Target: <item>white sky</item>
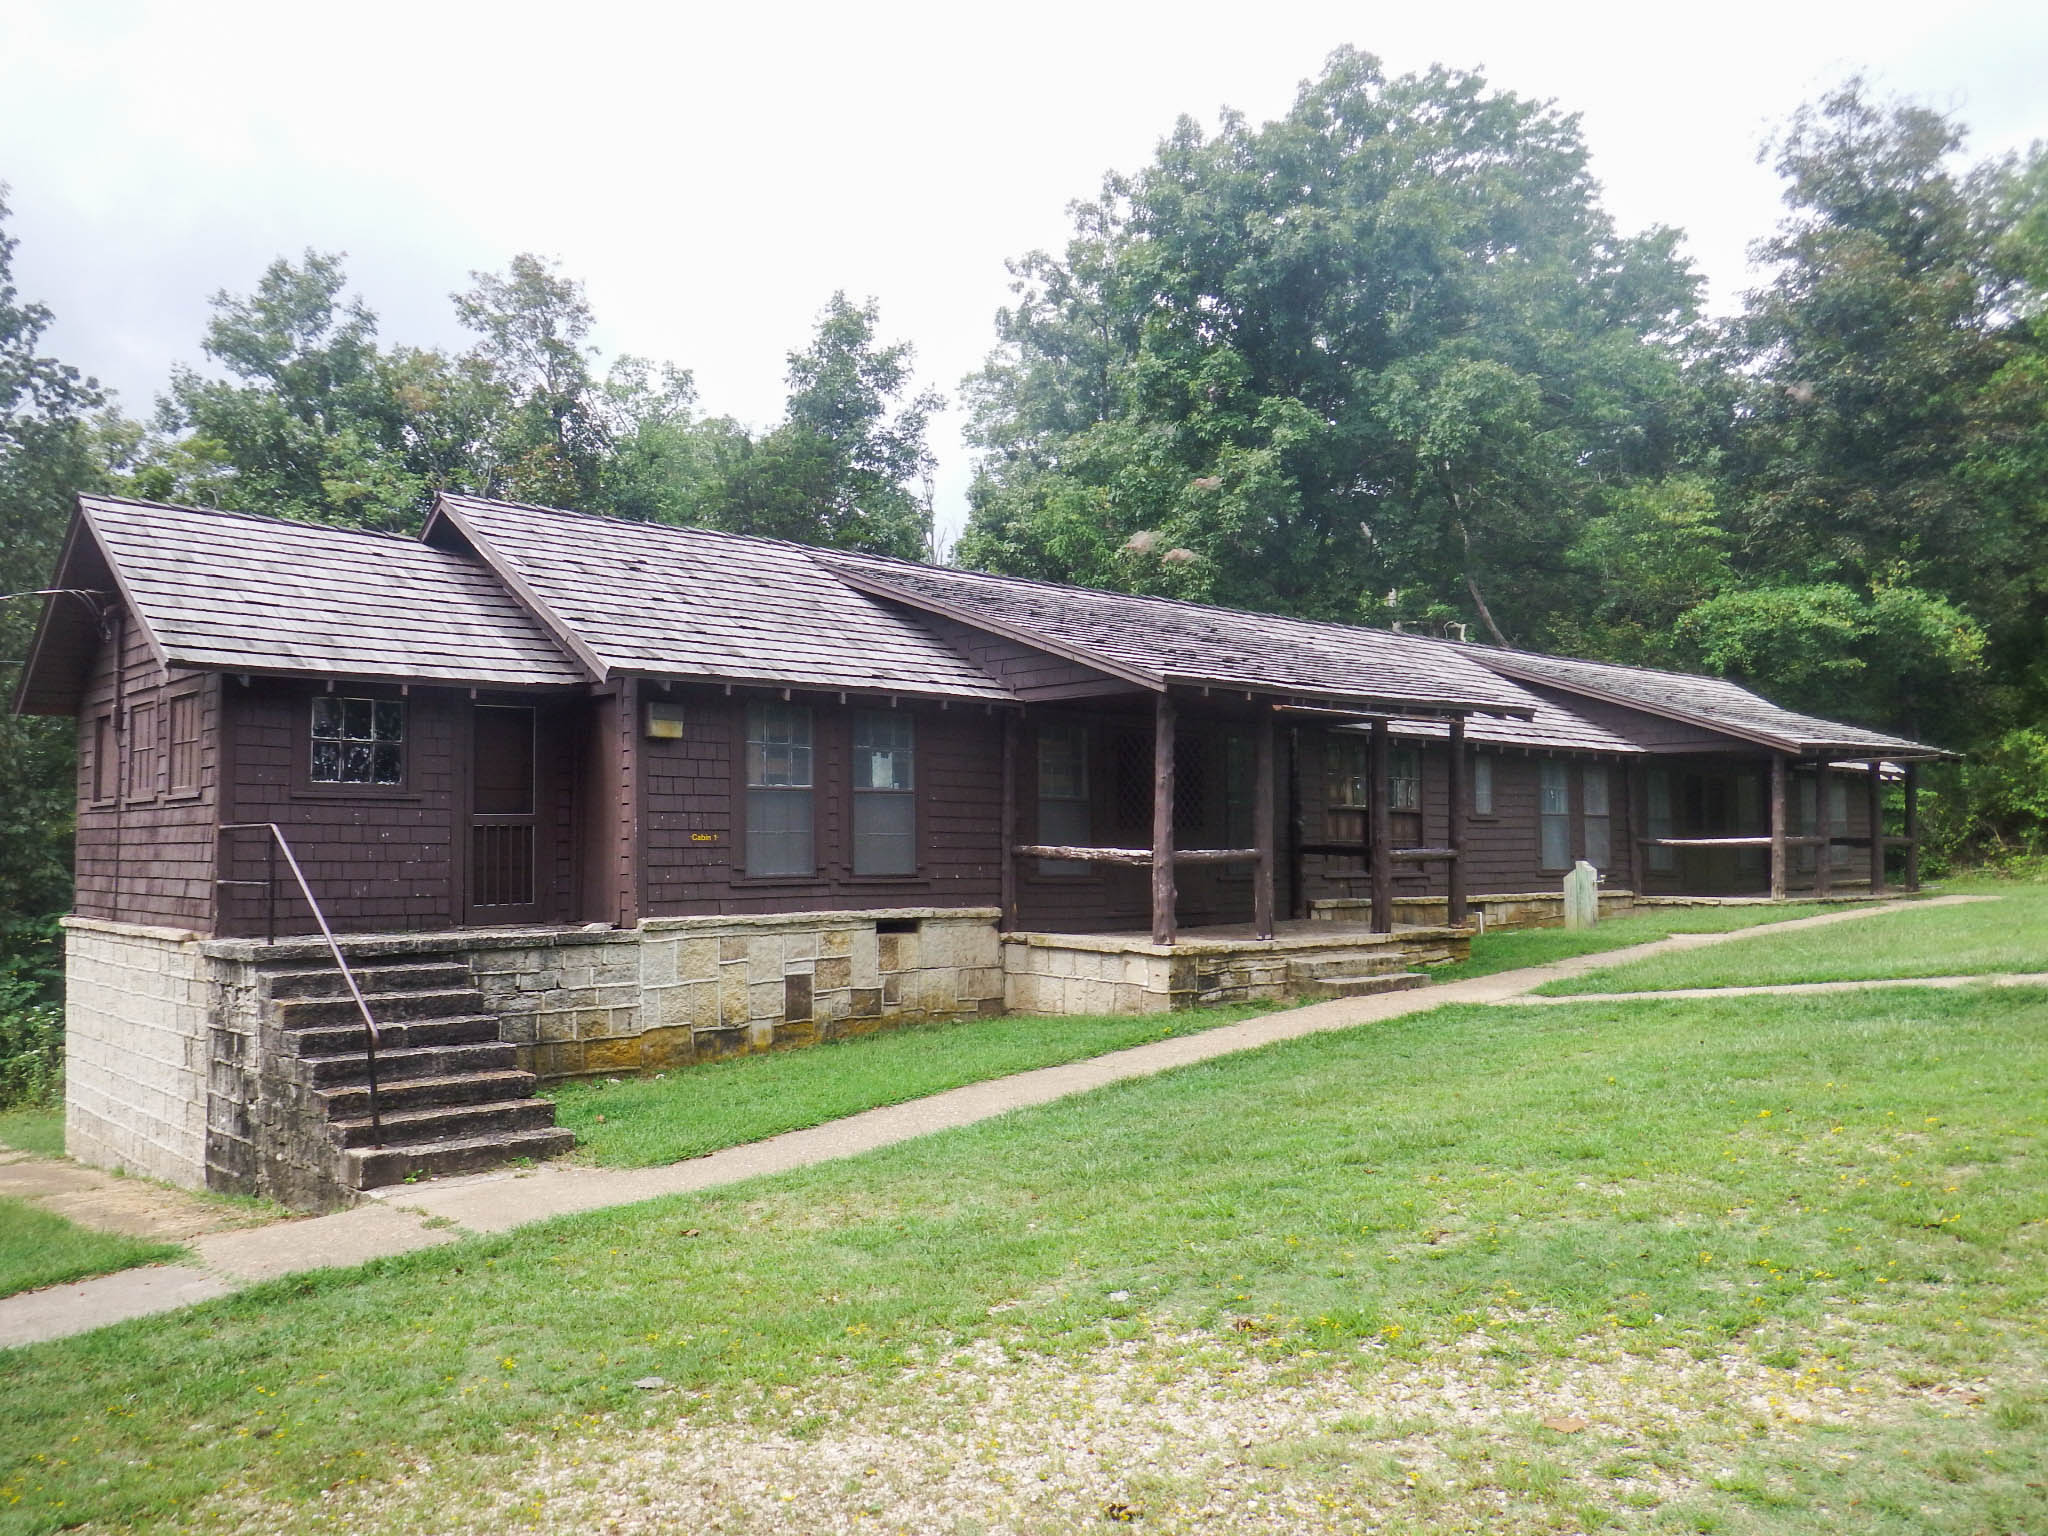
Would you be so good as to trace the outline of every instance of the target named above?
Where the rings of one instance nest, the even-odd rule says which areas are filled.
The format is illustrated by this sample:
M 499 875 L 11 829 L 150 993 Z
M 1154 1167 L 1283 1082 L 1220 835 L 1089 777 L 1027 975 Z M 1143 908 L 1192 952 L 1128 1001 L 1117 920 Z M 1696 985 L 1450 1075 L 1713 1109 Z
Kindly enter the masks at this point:
M 2048 7 L 2035 0 L 1649 5 L 1186 3 L 1150 6 L 1046 0 L 1011 6 L 439 3 L 311 5 L 0 0 L 0 179 L 12 184 L 19 288 L 58 311 L 52 350 L 118 389 L 131 415 L 145 413 L 176 358 L 196 363 L 211 292 L 246 292 L 273 257 L 340 249 L 387 342 L 462 345 L 446 296 L 523 249 L 554 257 L 587 284 L 606 357 L 626 350 L 694 369 L 703 408 L 763 424 L 780 413 L 784 362 L 834 288 L 881 300 L 884 334 L 916 343 L 921 377 L 951 394 L 991 346 L 993 312 L 1008 296 L 1004 259 L 1065 240 L 1067 202 L 1094 192 L 1105 170 L 1136 168 L 1182 112 L 1211 125 L 1223 104 L 1269 119 L 1340 42 L 1377 52 L 1393 74 L 1441 61 L 1581 113 L 1610 211 L 1625 231 L 1660 222 L 1680 226 L 1721 310 L 1747 285 L 1745 247 L 1775 221 L 1777 185 L 1755 152 L 1775 122 L 1853 69 L 1965 118 L 1978 156 L 2048 137 Z M 958 522 L 970 467 L 951 414 L 936 429 L 942 523 Z

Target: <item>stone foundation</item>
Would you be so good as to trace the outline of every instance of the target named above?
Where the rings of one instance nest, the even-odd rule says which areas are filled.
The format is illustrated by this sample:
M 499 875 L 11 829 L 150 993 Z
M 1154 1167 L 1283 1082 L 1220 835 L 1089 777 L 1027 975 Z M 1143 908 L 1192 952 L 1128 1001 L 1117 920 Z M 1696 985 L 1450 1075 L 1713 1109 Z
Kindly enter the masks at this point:
M 1363 928 L 1307 936 L 1297 932 L 1272 939 L 1196 939 L 1164 947 L 1136 937 L 1031 933 L 1004 934 L 1002 944 L 1007 1009 L 1022 1013 L 1069 1014 L 1162 1012 L 1189 1007 L 1255 1001 L 1279 1001 L 1307 994 L 1308 972 L 1339 956 L 1357 957 L 1359 971 L 1395 971 L 1466 958 L 1472 930 L 1443 927 L 1409 929 L 1396 934 L 1375 934 Z
M 1483 931 L 1561 925 L 1564 919 L 1562 891 L 1468 896 L 1468 920 Z M 1442 896 L 1404 896 L 1394 898 L 1396 925 L 1440 925 L 1448 923 L 1448 899 Z M 1311 919 L 1342 923 L 1365 923 L 1370 919 L 1371 899 L 1346 897 L 1310 901 Z M 1616 888 L 1599 891 L 1600 915 L 1604 918 L 1627 914 L 1639 903 L 1631 890 Z
M 66 1146 L 78 1160 L 193 1187 L 204 1186 L 213 1004 L 211 970 L 197 936 L 183 931 L 72 918 L 66 920 Z

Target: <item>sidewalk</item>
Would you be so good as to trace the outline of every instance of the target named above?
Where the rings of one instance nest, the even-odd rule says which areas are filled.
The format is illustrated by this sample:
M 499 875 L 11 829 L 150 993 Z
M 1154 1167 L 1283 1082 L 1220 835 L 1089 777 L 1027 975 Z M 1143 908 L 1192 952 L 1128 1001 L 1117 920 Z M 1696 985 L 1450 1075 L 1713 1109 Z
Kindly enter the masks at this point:
M 364 1205 L 328 1216 L 197 1236 L 191 1242 L 196 1264 L 144 1268 L 0 1300 L 0 1349 L 53 1339 L 223 1296 L 242 1285 L 318 1268 L 344 1266 L 568 1214 L 696 1191 L 858 1154 L 1116 1083 L 1304 1036 L 1379 1022 L 1455 1003 L 1614 1001 L 1614 997 L 1526 998 L 1544 983 L 1668 952 L 1865 918 L 1906 906 L 1896 901 L 1723 933 L 1685 935 L 1420 990 L 1307 1005 L 1189 1036 L 1153 1042 L 1081 1061 L 975 1084 L 654 1169 L 608 1169 L 544 1164 L 529 1171 L 497 1172 L 379 1191 Z M 1913 903 L 1924 907 L 1996 898 L 1950 895 Z M 0 1167 L 0 1194 L 7 1194 L 7 1167 Z M 1710 995 L 1781 989 L 1724 989 Z M 1638 1001 L 1652 994 L 1620 994 Z

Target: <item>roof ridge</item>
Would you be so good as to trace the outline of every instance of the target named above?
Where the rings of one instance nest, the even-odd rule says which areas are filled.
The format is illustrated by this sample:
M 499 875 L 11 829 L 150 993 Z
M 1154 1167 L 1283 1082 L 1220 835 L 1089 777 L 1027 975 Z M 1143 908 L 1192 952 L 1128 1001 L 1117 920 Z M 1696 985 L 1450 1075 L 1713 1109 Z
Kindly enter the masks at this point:
M 79 501 L 90 503 L 109 503 L 152 510 L 180 512 L 211 518 L 228 518 L 320 532 L 361 536 L 413 546 L 422 542 L 413 536 L 393 531 L 326 523 L 276 514 L 225 508 L 212 508 L 97 492 L 80 492 Z

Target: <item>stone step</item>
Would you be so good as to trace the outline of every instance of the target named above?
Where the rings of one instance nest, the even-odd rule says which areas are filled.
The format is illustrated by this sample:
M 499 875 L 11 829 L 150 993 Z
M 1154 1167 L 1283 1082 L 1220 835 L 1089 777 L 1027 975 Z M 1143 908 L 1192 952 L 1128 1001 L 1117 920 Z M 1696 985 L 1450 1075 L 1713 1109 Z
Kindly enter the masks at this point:
M 414 1077 L 448 1077 L 472 1072 L 506 1070 L 516 1067 L 517 1051 L 513 1045 L 500 1042 L 481 1042 L 473 1044 L 429 1046 L 378 1052 L 379 1085 Z M 358 1052 L 327 1056 L 308 1056 L 299 1058 L 310 1084 L 318 1089 L 367 1081 L 366 1058 Z
M 365 993 L 364 1002 L 380 1026 L 388 1022 L 449 1018 L 480 1013 L 483 1005 L 483 994 L 472 986 L 409 992 Z M 287 1030 L 349 1024 L 362 1018 L 354 1000 L 345 994 L 340 997 L 278 1000 L 271 1005 L 280 1024 Z
M 559 1155 L 573 1147 L 575 1139 L 571 1130 L 557 1127 L 380 1149 L 352 1147 L 343 1151 L 345 1183 L 357 1190 L 384 1187 L 404 1182 L 411 1176 L 429 1177 L 481 1171 L 523 1158 L 539 1159 Z
M 386 1146 L 404 1146 L 471 1139 L 554 1127 L 554 1102 L 535 1097 L 466 1104 L 454 1104 L 398 1109 L 384 1105 L 380 1097 L 380 1125 Z M 371 1123 L 366 1113 L 363 1117 L 329 1121 L 329 1131 L 345 1148 L 370 1147 L 374 1141 Z
M 1298 984 L 1297 991 L 1299 996 L 1325 999 L 1352 998 L 1412 990 L 1429 984 L 1429 976 L 1418 972 L 1384 972 L 1372 975 L 1327 977 L 1312 980 Z
M 1401 946 L 1391 946 L 1320 952 L 1287 959 L 1289 979 L 1301 981 L 1329 978 L 1365 976 L 1401 972 L 1412 962 L 1412 954 Z
M 531 1096 L 538 1079 L 530 1072 L 515 1069 L 466 1072 L 443 1076 L 425 1076 L 386 1081 L 380 1073 L 379 1090 L 380 1111 L 392 1112 L 430 1106 L 484 1104 L 523 1099 Z M 367 1117 L 368 1108 L 367 1083 L 353 1083 L 315 1089 L 330 1121 Z
M 475 985 L 469 966 L 458 961 L 432 961 L 359 965 L 352 968 L 357 984 L 367 994 L 425 991 L 466 988 Z M 344 998 L 348 995 L 340 971 L 331 966 L 321 969 L 265 972 L 264 980 L 270 997 L 274 1000 Z
M 496 1041 L 499 1037 L 499 1021 L 488 1015 L 474 1014 L 441 1019 L 389 1022 L 379 1019 L 380 1052 L 432 1045 L 469 1044 Z M 357 1022 L 353 1025 L 325 1025 L 293 1030 L 289 1040 L 299 1057 L 363 1054 L 367 1047 L 367 1031 Z

